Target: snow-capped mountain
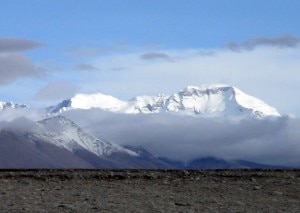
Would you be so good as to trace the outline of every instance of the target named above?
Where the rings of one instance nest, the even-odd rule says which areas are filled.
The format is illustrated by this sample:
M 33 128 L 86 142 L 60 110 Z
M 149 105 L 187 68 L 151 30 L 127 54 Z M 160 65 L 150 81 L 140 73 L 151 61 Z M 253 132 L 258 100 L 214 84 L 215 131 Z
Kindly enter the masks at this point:
M 56 116 L 36 122 L 36 126 L 30 130 L 22 131 L 11 129 L 0 130 L 0 167 L 17 168 L 172 168 L 170 165 L 156 158 L 149 153 L 143 152 L 139 149 L 130 149 L 108 142 L 99 139 L 87 133 L 72 121 L 62 116 Z
M 0 130 L 0 167 L 3 168 L 89 168 L 108 168 L 112 169 L 121 168 L 131 169 L 138 168 L 173 168 L 171 165 L 155 157 L 151 154 L 138 148 L 125 148 L 118 145 L 104 141 L 92 136 L 84 131 L 72 121 L 62 116 L 56 116 L 36 122 L 34 126 L 26 129 L 5 128 Z
M 136 152 L 126 149 L 118 145 L 103 141 L 86 133 L 78 126 L 70 120 L 62 116 L 56 116 L 37 122 L 39 129 L 34 134 L 44 139 L 57 146 L 65 149 L 71 152 L 75 152 L 77 150 L 85 150 L 94 154 L 98 156 L 109 156 L 115 153 L 121 153 L 132 156 L 139 156 Z
M 120 111 L 126 107 L 127 103 L 111 96 L 98 93 L 96 94 L 78 94 L 73 97 L 73 98 L 66 100 L 63 101 L 57 105 L 53 107 L 49 107 L 48 110 L 52 113 L 60 112 L 71 109 L 83 109 L 100 108 L 104 110 L 107 110 L 115 112 Z
M 252 96 L 248 95 L 237 88 L 232 86 L 220 84 L 196 87 L 197 86 L 189 86 L 175 94 L 168 96 L 169 95 L 147 96 L 138 96 L 128 101 L 123 101 L 108 95 L 104 95 L 99 93 L 95 94 L 79 94 L 70 99 L 66 100 L 55 106 L 48 109 L 50 113 L 59 113 L 67 110 L 76 109 L 86 109 L 97 108 L 113 112 L 126 113 L 150 113 L 173 112 L 188 115 L 217 116 L 236 116 L 241 117 L 248 116 L 257 118 L 261 118 L 267 116 L 280 116 L 279 112 L 274 108 L 268 105 L 262 101 Z
M 258 118 L 268 116 L 281 116 L 276 109 L 266 104 L 262 101 L 252 96 L 246 94 L 240 90 L 238 88 L 226 85 L 212 85 L 210 86 L 203 86 L 201 87 L 189 86 L 182 90 L 178 93 L 171 96 L 167 101 L 167 106 L 166 104 L 167 111 L 185 111 L 197 114 L 211 115 L 216 116 L 222 115 L 223 116 L 250 116 Z
M 0 102 L 0 111 L 7 109 L 13 109 L 20 108 L 24 108 L 28 107 L 27 105 L 23 104 L 19 104 L 12 102 Z

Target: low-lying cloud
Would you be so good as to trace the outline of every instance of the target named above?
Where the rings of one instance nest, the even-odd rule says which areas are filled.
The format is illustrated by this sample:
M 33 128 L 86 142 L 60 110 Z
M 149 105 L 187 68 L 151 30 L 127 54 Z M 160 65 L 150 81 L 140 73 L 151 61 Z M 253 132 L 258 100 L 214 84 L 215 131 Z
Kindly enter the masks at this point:
M 284 117 L 276 119 L 254 120 L 255 119 L 235 121 L 228 119 L 212 119 L 197 117 L 186 117 L 169 114 L 138 114 L 134 115 L 109 113 L 94 109 L 96 110 L 80 110 L 65 112 L 65 116 L 73 120 L 89 132 L 98 137 L 122 145 L 127 145 L 131 146 L 142 147 L 146 149 L 156 156 L 165 157 L 178 160 L 187 161 L 197 158 L 212 156 L 227 159 L 242 159 L 267 164 L 300 166 L 300 132 L 298 131 L 300 127 L 300 120 Z
M 199 158 L 212 156 L 229 160 L 234 159 L 238 159 L 273 165 L 289 166 L 300 167 L 300 120 L 286 117 L 258 120 L 254 119 L 236 120 L 224 118 L 204 118 L 197 116 L 180 116 L 169 113 L 159 114 L 123 114 L 107 112 L 97 109 L 91 110 L 75 110 L 63 112 L 63 115 L 72 120 L 80 126 L 87 132 L 104 140 L 121 145 L 125 145 L 144 148 L 156 156 L 161 157 L 184 161 L 188 161 Z M 5 129 L 29 131 L 36 128 L 34 122 L 46 118 L 47 114 L 45 110 L 28 109 L 27 108 L 15 110 L 5 110 L 0 113 L 0 130 Z
M 272 37 L 261 37 L 249 40 L 242 43 L 238 43 L 232 42 L 228 44 L 227 43 L 227 47 L 231 50 L 234 51 L 249 50 L 247 51 L 253 50 L 257 47 L 262 46 L 268 46 L 280 48 L 295 48 L 299 45 L 300 41 L 300 38 L 290 35 L 284 35 L 286 36 Z
M 20 117 L 10 121 L 0 121 L 0 132 L 1 130 L 16 131 L 31 131 L 37 128 L 37 127 L 36 123 L 31 120 L 24 117 Z
M 13 131 L 20 131 L 24 132 L 36 130 L 37 126 L 35 122 L 41 120 L 47 117 L 47 113 L 45 109 L 41 109 L 25 108 L 12 109 L 8 108 L 9 109 L 2 110 L 0 113 L 0 131 L 4 130 Z

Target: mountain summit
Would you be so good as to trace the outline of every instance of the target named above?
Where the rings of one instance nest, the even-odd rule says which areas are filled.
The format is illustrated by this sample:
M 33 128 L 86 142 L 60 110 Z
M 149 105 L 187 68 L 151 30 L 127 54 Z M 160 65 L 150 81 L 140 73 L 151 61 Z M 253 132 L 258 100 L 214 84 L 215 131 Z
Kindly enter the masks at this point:
M 124 148 L 115 144 L 103 141 L 88 134 L 84 131 L 72 121 L 62 116 L 57 116 L 38 121 L 37 123 L 40 128 L 34 135 L 38 135 L 45 140 L 51 141 L 55 145 L 63 148 L 71 152 L 75 152 L 77 150 L 86 150 L 98 156 L 109 156 L 115 153 L 120 153 L 133 156 L 138 156 L 138 154 L 130 150 Z
M 132 114 L 137 113 L 158 113 L 169 112 L 178 113 L 186 115 L 197 115 L 217 117 L 218 116 L 248 117 L 261 118 L 268 116 L 280 116 L 279 112 L 274 108 L 268 105 L 262 101 L 252 96 L 248 95 L 237 88 L 232 86 L 221 84 L 214 84 L 216 85 L 194 86 L 189 86 L 178 92 L 172 95 L 144 96 L 138 96 L 128 101 L 123 101 L 108 95 L 104 95 L 99 93 L 93 94 L 76 94 L 73 98 L 66 100 L 55 106 L 49 108 L 49 113 L 59 113 L 67 110 L 78 109 L 86 109 L 97 108 L 113 112 L 126 113 Z

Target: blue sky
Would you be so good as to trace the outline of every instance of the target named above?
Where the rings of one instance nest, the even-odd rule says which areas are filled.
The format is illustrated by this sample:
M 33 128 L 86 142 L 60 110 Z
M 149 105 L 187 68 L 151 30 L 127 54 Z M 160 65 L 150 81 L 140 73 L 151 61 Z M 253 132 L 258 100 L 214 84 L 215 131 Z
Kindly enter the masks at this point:
M 255 96 L 275 107 L 282 113 L 300 115 L 299 91 L 300 87 L 300 17 L 299 13 L 300 2 L 296 0 L 255 0 L 251 1 L 241 0 L 220 1 L 208 0 L 149 1 L 143 0 L 111 1 L 93 0 L 32 0 L 28 1 L 14 0 L 0 0 L 0 96 L 2 101 L 24 102 L 36 108 L 56 103 L 79 92 L 102 92 L 124 99 L 143 94 L 154 95 L 160 92 L 167 93 L 174 93 L 188 85 L 197 85 L 215 83 L 226 83 L 235 85 L 245 92 Z

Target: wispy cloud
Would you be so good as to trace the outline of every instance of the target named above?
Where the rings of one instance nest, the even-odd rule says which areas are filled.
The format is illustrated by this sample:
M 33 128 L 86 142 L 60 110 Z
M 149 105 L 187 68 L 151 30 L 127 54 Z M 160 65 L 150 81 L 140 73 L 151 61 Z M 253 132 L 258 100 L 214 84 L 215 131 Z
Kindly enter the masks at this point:
M 27 77 L 36 77 L 44 75 L 44 70 L 34 65 L 32 61 L 21 53 L 20 52 L 29 50 L 37 48 L 42 46 L 42 44 L 34 41 L 24 39 L 8 38 L 0 38 L 0 84 L 7 84 L 12 82 L 20 78 Z
M 68 55 L 76 57 L 91 57 L 104 55 L 109 53 L 113 50 L 112 49 L 111 47 L 79 47 L 81 48 L 77 48 L 69 52 Z
M 9 109 L 8 109 L 1 111 L 0 116 L 0 128 L 1 130 L 2 126 L 8 126 L 4 124 L 9 124 L 6 122 L 10 122 L 15 121 L 14 124 L 10 125 L 11 127 L 15 129 L 18 126 L 25 126 L 23 127 L 29 126 L 25 123 L 27 122 L 16 122 L 19 118 L 20 120 L 19 121 L 24 118 L 28 120 L 35 121 L 37 121 L 45 118 L 46 116 L 47 118 L 47 111 L 44 109 L 38 109 L 30 108 L 31 107 L 27 108 Z
M 124 52 L 128 49 L 130 49 L 130 45 L 129 42 L 125 41 L 121 41 L 111 44 L 100 45 L 90 46 L 86 46 L 80 47 L 70 50 L 67 54 L 67 55 L 75 57 L 88 57 L 103 56 L 108 55 L 114 53 L 119 53 Z
M 249 40 L 242 43 L 238 43 L 232 42 L 228 43 L 227 46 L 230 50 L 234 51 L 249 50 L 247 51 L 252 50 L 260 46 L 268 46 L 280 48 L 294 48 L 298 46 L 300 42 L 300 38 L 290 35 L 283 35 L 285 36 L 271 37 L 261 37 Z
M 197 55 L 204 56 L 204 57 L 215 56 L 216 54 L 216 52 L 212 51 L 204 51 L 202 50 L 198 52 Z
M 24 51 L 37 48 L 42 46 L 42 44 L 34 41 L 24 39 L 10 38 L 0 38 L 0 53 L 7 53 Z
M 21 131 L 30 131 L 38 127 L 37 126 L 31 119 L 26 118 L 22 116 L 23 117 L 17 117 L 13 119 L 8 121 L 9 120 L 0 120 L 0 130 L 4 130 Z
M 78 71 L 97 71 L 101 70 L 97 67 L 91 64 L 84 63 L 76 65 L 74 69 Z
M 114 67 L 110 69 L 110 70 L 114 72 L 118 72 L 126 70 L 126 67 Z
M 69 98 L 78 92 L 79 88 L 79 87 L 73 84 L 66 81 L 59 81 L 57 82 L 53 82 L 48 84 L 42 88 L 35 94 L 34 99 L 37 101 L 59 101 L 63 99 Z
M 140 56 L 141 59 L 146 60 L 169 60 L 170 58 L 170 56 L 168 54 L 159 52 L 148 52 L 150 53 L 145 53 Z
M 0 84 L 7 84 L 12 82 L 20 78 L 27 77 L 37 77 L 42 76 L 44 75 L 44 71 L 43 69 L 36 66 L 31 62 L 31 60 L 24 56 L 20 54 L 0 54 Z

